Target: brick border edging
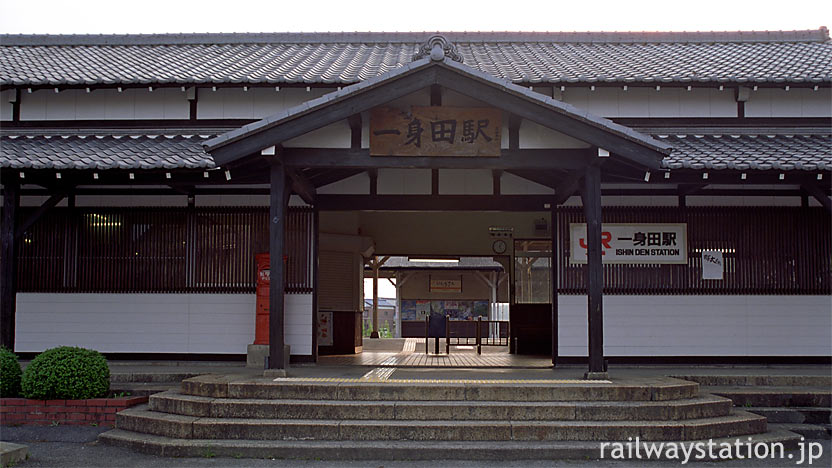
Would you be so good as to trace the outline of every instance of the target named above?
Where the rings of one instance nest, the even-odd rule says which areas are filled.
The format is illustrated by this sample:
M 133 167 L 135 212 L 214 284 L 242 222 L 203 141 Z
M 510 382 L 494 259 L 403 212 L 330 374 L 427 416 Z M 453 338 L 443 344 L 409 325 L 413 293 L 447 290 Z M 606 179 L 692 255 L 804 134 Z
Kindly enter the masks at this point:
M 22 398 L 0 398 L 0 425 L 44 425 L 59 424 L 76 425 L 103 424 L 114 425 L 116 413 L 127 408 L 147 402 L 148 396 L 104 398 L 78 400 L 38 400 Z

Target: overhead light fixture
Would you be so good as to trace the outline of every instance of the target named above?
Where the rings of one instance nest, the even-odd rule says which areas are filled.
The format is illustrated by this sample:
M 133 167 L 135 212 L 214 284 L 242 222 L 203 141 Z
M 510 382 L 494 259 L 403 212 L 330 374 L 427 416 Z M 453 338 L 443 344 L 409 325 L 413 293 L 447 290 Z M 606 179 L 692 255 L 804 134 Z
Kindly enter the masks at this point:
M 411 262 L 434 263 L 458 263 L 460 258 L 444 257 L 408 257 L 408 261 Z

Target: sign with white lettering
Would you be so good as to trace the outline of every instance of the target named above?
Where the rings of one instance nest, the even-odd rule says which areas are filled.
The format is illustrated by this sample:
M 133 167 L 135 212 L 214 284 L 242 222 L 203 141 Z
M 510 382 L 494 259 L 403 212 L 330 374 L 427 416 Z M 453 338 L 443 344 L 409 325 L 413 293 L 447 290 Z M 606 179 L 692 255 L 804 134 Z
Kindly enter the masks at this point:
M 702 251 L 702 280 L 722 280 L 724 275 L 724 263 L 723 254 L 721 251 L 711 250 Z
M 601 242 L 602 263 L 609 264 L 687 264 L 687 224 L 622 224 L 604 223 L 602 227 Z M 587 238 L 586 224 L 572 223 L 570 227 L 570 263 L 577 264 L 587 264 Z
M 491 108 L 427 107 L 413 106 L 409 112 L 398 109 L 382 107 L 372 109 L 370 116 L 370 156 L 458 156 L 463 157 L 500 156 L 502 121 L 502 113 L 499 109 Z

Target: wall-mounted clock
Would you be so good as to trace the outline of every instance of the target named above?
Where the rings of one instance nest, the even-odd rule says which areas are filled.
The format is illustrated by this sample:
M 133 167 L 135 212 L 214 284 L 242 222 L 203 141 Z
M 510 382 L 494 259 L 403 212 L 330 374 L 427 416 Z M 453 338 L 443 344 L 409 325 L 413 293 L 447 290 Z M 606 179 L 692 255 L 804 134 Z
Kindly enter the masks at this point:
M 505 253 L 507 249 L 507 245 L 505 241 L 503 240 L 497 240 L 493 242 L 492 247 L 493 252 L 497 254 L 503 254 Z

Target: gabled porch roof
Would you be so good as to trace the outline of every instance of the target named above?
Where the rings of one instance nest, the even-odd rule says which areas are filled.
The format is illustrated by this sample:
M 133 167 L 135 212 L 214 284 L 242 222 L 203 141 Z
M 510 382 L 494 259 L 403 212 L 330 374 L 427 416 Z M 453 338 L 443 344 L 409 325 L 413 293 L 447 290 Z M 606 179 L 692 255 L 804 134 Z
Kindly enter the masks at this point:
M 613 155 L 645 168 L 659 169 L 663 157 L 671 152 L 671 146 L 656 139 L 528 89 L 491 76 L 445 58 L 438 60 L 426 57 L 387 73 L 347 87 L 206 141 L 204 147 L 219 167 L 256 154 L 262 150 L 360 113 L 433 85 L 438 85 L 486 103 L 520 117 L 610 151 Z

